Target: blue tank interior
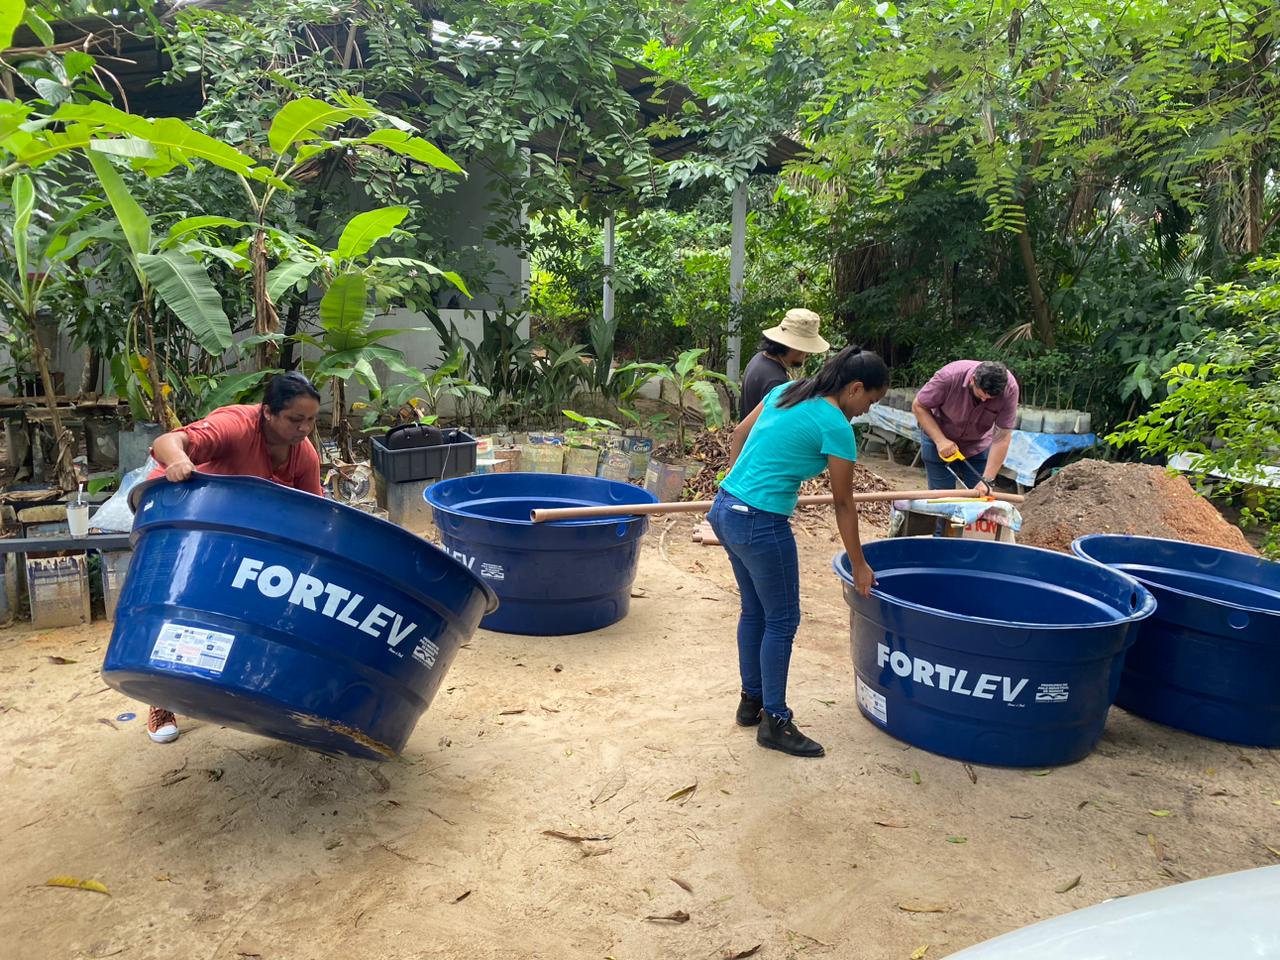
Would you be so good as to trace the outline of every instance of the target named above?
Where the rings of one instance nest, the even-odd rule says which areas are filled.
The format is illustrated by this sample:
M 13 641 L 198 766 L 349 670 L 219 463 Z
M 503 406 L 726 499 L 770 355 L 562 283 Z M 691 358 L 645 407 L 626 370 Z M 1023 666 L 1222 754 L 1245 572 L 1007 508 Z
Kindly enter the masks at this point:
M 878 591 L 900 601 L 934 609 L 953 616 L 1045 625 L 1067 625 L 1115 621 L 1129 615 L 1130 610 L 1121 611 L 1098 600 L 1044 581 L 1008 576 L 995 580 L 989 572 L 939 568 L 917 567 L 877 571 Z

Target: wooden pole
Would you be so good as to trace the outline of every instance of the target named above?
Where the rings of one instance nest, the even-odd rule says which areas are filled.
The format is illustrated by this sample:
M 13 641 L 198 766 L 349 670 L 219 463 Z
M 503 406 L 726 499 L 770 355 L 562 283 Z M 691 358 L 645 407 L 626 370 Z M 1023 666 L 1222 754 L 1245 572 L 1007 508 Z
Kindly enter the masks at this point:
M 530 510 L 530 520 L 535 523 L 574 519 L 688 512 L 705 512 L 713 506 L 713 500 L 663 503 L 608 505 L 568 508 L 539 508 Z M 966 496 L 964 491 L 930 490 L 916 491 L 885 491 L 854 493 L 851 499 L 856 503 L 901 500 L 914 500 L 958 502 L 965 501 L 1002 501 L 1016 504 L 1024 502 L 1025 497 L 1017 494 L 994 493 L 989 497 Z M 798 497 L 797 505 L 811 505 L 832 504 L 835 498 L 830 494 Z

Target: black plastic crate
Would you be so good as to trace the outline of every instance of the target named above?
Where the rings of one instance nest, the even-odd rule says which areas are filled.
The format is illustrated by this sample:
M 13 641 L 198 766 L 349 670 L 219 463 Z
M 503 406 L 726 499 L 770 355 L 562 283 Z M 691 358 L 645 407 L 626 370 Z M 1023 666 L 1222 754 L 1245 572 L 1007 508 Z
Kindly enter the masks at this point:
M 382 437 L 374 436 L 371 440 L 373 470 L 387 482 L 403 482 L 432 479 L 445 479 L 469 474 L 475 471 L 477 456 L 477 440 L 461 430 L 456 428 L 443 430 L 445 443 L 430 446 L 391 450 L 384 446 Z

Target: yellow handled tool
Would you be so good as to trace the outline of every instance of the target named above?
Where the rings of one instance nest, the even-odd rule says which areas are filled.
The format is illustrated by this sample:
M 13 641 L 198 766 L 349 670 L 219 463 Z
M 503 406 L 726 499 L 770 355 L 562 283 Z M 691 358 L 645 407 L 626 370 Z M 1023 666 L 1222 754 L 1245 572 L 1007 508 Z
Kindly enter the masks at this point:
M 963 463 L 970 473 L 977 477 L 977 483 L 983 483 L 984 479 L 976 468 L 972 467 L 966 460 L 961 451 L 958 448 L 955 453 L 948 457 L 942 458 L 948 472 L 963 486 L 968 487 L 969 483 L 954 470 L 950 467 L 950 463 L 959 461 Z

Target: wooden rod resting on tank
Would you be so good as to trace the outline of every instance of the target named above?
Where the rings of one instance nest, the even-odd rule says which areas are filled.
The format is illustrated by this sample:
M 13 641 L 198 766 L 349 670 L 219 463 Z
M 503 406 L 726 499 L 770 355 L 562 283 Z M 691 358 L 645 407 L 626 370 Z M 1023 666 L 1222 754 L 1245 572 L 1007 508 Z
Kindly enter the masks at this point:
M 662 503 L 605 505 L 585 507 L 557 508 L 538 508 L 530 510 L 530 520 L 535 523 L 563 520 L 687 512 L 705 512 L 713 506 L 712 500 Z M 920 500 L 940 502 L 961 502 L 998 500 L 1017 504 L 1024 502 L 1025 496 L 995 492 L 990 497 L 967 496 L 965 491 L 927 490 L 908 491 L 881 491 L 853 493 L 853 502 L 868 502 L 902 500 Z M 802 496 L 798 498 L 798 505 L 830 504 L 834 502 L 832 494 Z

